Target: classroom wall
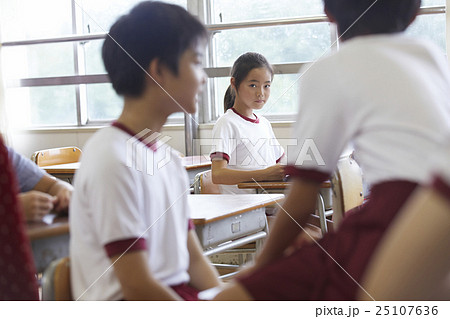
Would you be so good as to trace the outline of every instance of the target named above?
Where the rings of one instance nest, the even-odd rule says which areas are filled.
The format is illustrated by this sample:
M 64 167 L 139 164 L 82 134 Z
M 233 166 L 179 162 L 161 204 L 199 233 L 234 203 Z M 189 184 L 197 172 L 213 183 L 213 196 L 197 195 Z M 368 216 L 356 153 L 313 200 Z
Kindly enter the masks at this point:
M 90 128 L 58 129 L 45 129 L 21 130 L 11 131 L 9 135 L 10 139 L 10 143 L 18 152 L 29 158 L 36 150 L 67 146 L 76 146 L 82 149 L 86 142 L 100 127 Z M 164 127 L 162 134 L 169 136 L 168 144 L 185 155 L 184 126 L 178 125 Z M 291 123 L 274 123 L 273 126 L 276 137 L 280 140 L 280 143 L 284 146 L 289 142 Z M 199 138 L 210 139 L 213 124 L 202 124 L 199 130 Z M 209 147 L 205 146 L 198 151 L 203 154 L 209 153 Z

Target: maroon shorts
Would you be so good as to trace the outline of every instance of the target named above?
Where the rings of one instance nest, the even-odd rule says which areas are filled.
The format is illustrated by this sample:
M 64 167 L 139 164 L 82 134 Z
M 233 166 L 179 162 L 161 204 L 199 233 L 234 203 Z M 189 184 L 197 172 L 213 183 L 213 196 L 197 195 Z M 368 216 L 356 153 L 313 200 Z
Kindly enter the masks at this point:
M 177 285 L 171 287 L 178 295 L 186 301 L 198 301 L 198 295 L 199 291 L 185 283 Z
M 372 188 L 370 200 L 358 208 L 347 213 L 338 231 L 334 233 L 328 233 L 318 242 L 320 246 L 314 243 L 308 244 L 289 256 L 276 261 L 248 276 L 237 279 L 255 300 L 354 300 L 357 292 L 359 282 L 370 258 L 381 237 L 404 203 L 416 187 L 416 183 L 405 181 L 393 181 L 379 184 Z

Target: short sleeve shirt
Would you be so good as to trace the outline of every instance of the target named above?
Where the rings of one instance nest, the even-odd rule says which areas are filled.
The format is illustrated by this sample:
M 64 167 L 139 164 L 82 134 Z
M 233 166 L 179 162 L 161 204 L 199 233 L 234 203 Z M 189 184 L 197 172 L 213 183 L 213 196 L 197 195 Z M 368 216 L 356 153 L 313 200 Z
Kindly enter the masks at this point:
M 8 147 L 8 154 L 11 162 L 12 162 L 17 178 L 19 185 L 20 192 L 26 192 L 31 191 L 40 180 L 45 174 L 44 171 L 29 159 L 26 158 L 12 149 L 13 148 Z

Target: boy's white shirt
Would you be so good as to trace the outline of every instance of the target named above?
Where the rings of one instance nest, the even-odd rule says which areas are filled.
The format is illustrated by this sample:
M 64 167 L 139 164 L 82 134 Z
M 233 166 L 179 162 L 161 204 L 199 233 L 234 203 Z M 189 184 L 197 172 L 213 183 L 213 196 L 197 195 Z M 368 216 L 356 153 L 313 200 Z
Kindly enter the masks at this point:
M 358 37 L 344 42 L 339 51 L 305 68 L 304 73 L 300 80 L 300 108 L 294 128 L 294 136 L 299 138 L 297 146 L 290 147 L 287 153 L 289 164 L 301 163 L 300 168 L 317 170 L 331 174 L 334 170 L 341 154 L 349 143 L 353 143 L 355 150 L 354 156 L 362 168 L 366 180 L 370 185 L 389 180 L 408 180 L 422 183 L 427 181 L 433 169 L 430 159 L 436 151 L 443 134 L 450 131 L 450 83 L 447 62 L 442 52 L 431 44 L 401 34 Z M 312 139 L 324 162 L 323 166 L 311 155 L 312 160 L 302 161 L 300 147 L 306 139 Z
M 80 168 L 75 177 L 75 190 L 71 201 L 70 212 L 71 243 L 70 247 L 73 296 L 77 298 L 84 293 L 82 300 L 119 300 L 123 298 L 119 282 L 112 268 L 105 272 L 112 264 L 104 248 L 105 244 L 130 238 L 144 238 L 147 244 L 148 260 L 152 275 L 163 284 L 172 285 L 188 282 L 189 254 L 187 248 L 188 221 L 191 216 L 187 200 L 189 185 L 187 174 L 178 155 L 168 145 L 161 145 L 155 152 L 125 132 L 115 127 L 108 127 L 96 133 L 86 145 L 82 156 Z

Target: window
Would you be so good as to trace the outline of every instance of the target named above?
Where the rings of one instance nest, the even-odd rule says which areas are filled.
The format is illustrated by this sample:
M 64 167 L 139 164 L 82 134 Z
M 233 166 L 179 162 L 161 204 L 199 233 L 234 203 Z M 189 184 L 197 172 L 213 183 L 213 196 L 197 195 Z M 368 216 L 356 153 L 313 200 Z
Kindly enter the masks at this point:
M 337 38 L 336 31 L 324 16 L 322 0 L 296 1 L 282 0 L 239 1 L 216 0 L 209 2 L 208 8 L 209 16 L 205 20 L 210 22 L 209 27 L 214 31 L 210 48 L 210 75 L 209 86 L 210 102 L 213 106 L 204 114 L 204 118 L 213 121 L 223 113 L 223 95 L 229 83 L 229 71 L 234 61 L 240 54 L 250 51 L 256 51 L 262 54 L 273 64 L 282 69 L 274 78 L 271 92 L 271 96 L 266 105 L 260 112 L 272 120 L 292 119 L 297 110 L 299 76 L 297 74 L 299 67 L 304 63 L 312 62 L 330 51 Z M 445 51 L 446 47 L 445 28 L 445 0 L 423 0 L 421 14 L 408 31 L 410 34 L 431 39 Z
M 2 46 L 3 78 L 7 86 L 6 97 L 10 122 L 19 127 L 76 126 L 103 124 L 118 116 L 122 107 L 122 100 L 115 93 L 108 82 L 101 58 L 100 51 L 105 33 L 120 14 L 126 12 L 140 0 L 17 0 L 13 1 L 0 1 L 0 26 Z M 200 102 L 199 118 L 203 122 L 215 121 L 223 112 L 223 95 L 229 83 L 229 73 L 233 62 L 240 54 L 250 51 L 260 52 L 275 66 L 276 74 L 273 81 L 271 97 L 261 112 L 271 120 L 292 120 L 297 110 L 298 70 L 304 63 L 312 62 L 336 47 L 337 36 L 335 28 L 328 22 L 323 12 L 322 0 L 303 0 L 299 1 L 283 0 L 236 1 L 226 0 L 166 0 L 187 8 L 201 19 L 212 33 L 205 65 L 209 79 Z M 421 14 L 408 31 L 410 34 L 429 38 L 446 51 L 445 0 L 423 0 Z M 171 123 L 183 123 L 184 117 L 181 112 L 170 117 Z
M 140 0 L 17 0 L 15 1 L 0 1 L 0 24 L 2 47 L 3 76 L 7 87 L 6 94 L 6 103 L 10 122 L 17 127 L 74 126 L 104 123 L 119 116 L 122 106 L 122 99 L 116 95 L 108 81 L 101 57 L 101 47 L 105 33 L 117 18 L 136 4 Z M 167 1 L 187 8 L 187 0 L 173 0 Z M 182 120 L 183 116 L 179 113 L 171 118 Z M 70 38 L 76 36 L 76 41 Z

